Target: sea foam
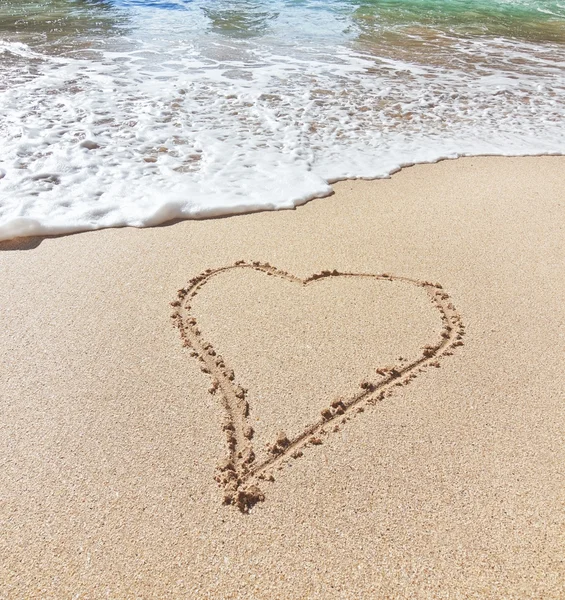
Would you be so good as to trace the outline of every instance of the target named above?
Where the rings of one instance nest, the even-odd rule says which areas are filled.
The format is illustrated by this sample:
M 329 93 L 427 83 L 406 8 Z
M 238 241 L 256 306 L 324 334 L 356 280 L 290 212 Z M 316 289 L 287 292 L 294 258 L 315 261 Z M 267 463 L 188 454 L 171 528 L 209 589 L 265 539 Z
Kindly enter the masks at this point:
M 179 218 L 201 218 L 263 210 L 291 208 L 331 192 L 330 183 L 343 178 L 385 178 L 405 165 L 478 154 L 516 155 L 565 153 L 565 47 L 501 39 L 464 38 L 434 41 L 446 48 L 429 56 L 416 52 L 391 55 L 359 42 L 295 44 L 234 39 L 221 42 L 217 35 L 196 44 L 176 34 L 173 42 L 139 35 L 105 44 L 79 44 L 70 51 L 56 53 L 11 41 L 1 42 L 0 93 L 0 240 L 21 236 L 59 234 L 117 226 L 150 226 Z

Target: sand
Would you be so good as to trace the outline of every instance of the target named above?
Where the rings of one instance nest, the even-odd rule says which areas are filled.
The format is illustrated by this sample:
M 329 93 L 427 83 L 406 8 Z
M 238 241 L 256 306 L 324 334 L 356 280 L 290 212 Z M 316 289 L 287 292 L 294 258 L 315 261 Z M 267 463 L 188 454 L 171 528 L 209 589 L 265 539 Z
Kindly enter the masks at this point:
M 179 223 L 151 229 L 114 229 L 57 238 L 19 240 L 0 244 L 0 598 L 563 598 L 565 594 L 565 276 L 565 157 L 507 158 L 481 157 L 410 167 L 383 181 L 346 181 L 335 184 L 335 194 L 292 211 Z

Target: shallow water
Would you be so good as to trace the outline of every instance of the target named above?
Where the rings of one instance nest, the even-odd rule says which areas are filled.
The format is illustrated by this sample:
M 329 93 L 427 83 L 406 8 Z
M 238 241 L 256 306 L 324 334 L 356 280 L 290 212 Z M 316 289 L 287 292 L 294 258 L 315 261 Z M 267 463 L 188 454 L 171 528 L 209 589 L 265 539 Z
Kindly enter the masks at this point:
M 147 226 L 178 217 L 203 217 L 270 208 L 287 208 L 328 192 L 328 182 L 347 177 L 384 177 L 406 164 L 472 154 L 526 154 L 565 153 L 565 0 L 434 0 L 310 1 L 54 0 L 39 2 L 0 0 L 0 238 L 124 225 Z

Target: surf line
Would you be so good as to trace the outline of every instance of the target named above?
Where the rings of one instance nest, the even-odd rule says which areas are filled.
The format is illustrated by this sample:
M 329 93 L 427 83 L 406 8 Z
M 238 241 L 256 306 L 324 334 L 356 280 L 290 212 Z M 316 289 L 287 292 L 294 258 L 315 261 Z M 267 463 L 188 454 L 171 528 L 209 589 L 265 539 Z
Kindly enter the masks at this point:
M 245 514 L 258 502 L 266 500 L 260 485 L 266 481 L 274 481 L 274 471 L 280 469 L 291 460 L 301 457 L 305 448 L 322 444 L 325 437 L 336 431 L 354 415 L 392 395 L 396 387 L 406 386 L 429 367 L 439 367 L 441 359 L 452 354 L 454 349 L 463 345 L 465 326 L 450 297 L 440 284 L 386 273 L 379 274 L 325 271 L 301 278 L 266 263 L 240 260 L 231 265 L 207 270 L 191 279 L 186 286 L 178 290 L 177 299 L 170 303 L 174 310 L 171 317 L 180 334 L 183 345 L 200 364 L 200 369 L 211 377 L 209 393 L 219 396 L 225 411 L 222 428 L 225 433 L 228 455 L 216 468 L 215 479 L 222 488 L 224 504 L 237 506 Z M 261 461 L 256 461 L 252 442 L 254 431 L 249 422 L 249 404 L 246 398 L 247 390 L 236 382 L 235 373 L 211 344 L 204 339 L 192 310 L 191 301 L 212 278 L 233 269 L 251 269 L 304 286 L 329 278 L 368 278 L 384 281 L 396 281 L 423 288 L 441 317 L 442 327 L 437 340 L 421 349 L 421 354 L 407 364 L 375 368 L 375 380 L 362 380 L 359 389 L 348 396 L 335 399 L 322 411 L 318 421 L 307 426 L 301 433 L 290 439 L 282 431 L 268 448 L 269 456 Z

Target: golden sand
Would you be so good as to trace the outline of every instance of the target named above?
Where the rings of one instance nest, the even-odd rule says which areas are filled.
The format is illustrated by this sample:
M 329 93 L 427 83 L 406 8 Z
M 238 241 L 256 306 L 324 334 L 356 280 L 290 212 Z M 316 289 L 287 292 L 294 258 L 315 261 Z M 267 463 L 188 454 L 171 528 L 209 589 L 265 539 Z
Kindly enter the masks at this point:
M 470 158 L 408 168 L 387 180 L 336 183 L 334 195 L 291 211 L 182 223 L 151 229 L 116 229 L 55 238 L 0 243 L 0 457 L 0 598 L 561 598 L 565 596 L 565 409 L 565 157 Z

